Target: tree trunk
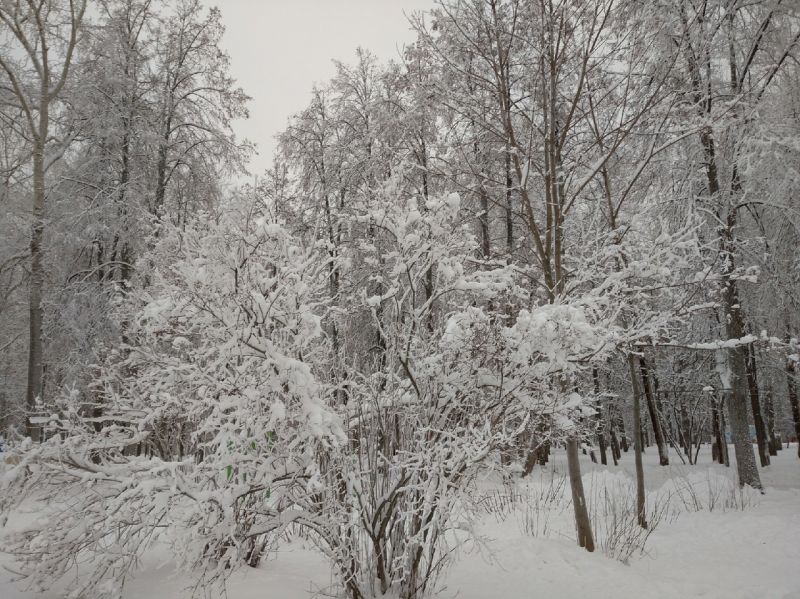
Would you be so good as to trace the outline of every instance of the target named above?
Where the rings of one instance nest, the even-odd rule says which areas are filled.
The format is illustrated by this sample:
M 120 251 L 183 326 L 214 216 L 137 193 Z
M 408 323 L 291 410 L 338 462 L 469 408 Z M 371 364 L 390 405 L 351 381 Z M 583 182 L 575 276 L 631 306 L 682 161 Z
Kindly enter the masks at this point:
M 634 447 L 636 476 L 637 498 L 637 520 L 639 525 L 643 528 L 647 528 L 645 500 L 645 492 L 641 445 L 641 435 L 634 435 Z M 636 366 L 637 357 L 631 353 L 628 357 L 632 386 L 633 398 L 633 412 L 634 430 L 641 431 L 641 411 L 640 404 L 641 392 L 639 388 L 639 383 Z
M 164 204 L 166 189 L 167 152 L 167 141 L 164 141 L 158 151 L 157 171 L 155 197 L 151 213 L 157 216 L 161 216 L 162 209 Z
M 162 216 L 166 195 L 166 188 L 168 183 L 167 172 L 169 148 L 172 132 L 173 106 L 173 95 L 171 91 L 167 90 L 167 99 L 164 100 L 168 103 L 164 108 L 167 113 L 164 119 L 164 127 L 161 133 L 161 137 L 157 155 L 158 157 L 157 164 L 155 197 L 152 209 L 152 214 L 156 216 Z
M 491 254 L 491 242 L 489 226 L 489 200 L 488 193 L 481 181 L 479 194 L 480 202 L 480 207 L 481 213 L 479 219 L 481 235 L 481 250 L 482 254 L 481 259 L 488 260 Z
M 619 461 L 621 458 L 621 452 L 618 438 L 617 437 L 615 428 L 612 419 L 610 426 L 610 436 L 611 452 L 613 461 L 615 466 L 617 466 Z
M 738 478 L 740 486 L 748 485 L 757 489 L 762 489 L 759 473 L 757 468 L 753 446 L 749 433 L 748 404 L 748 395 L 745 352 L 741 346 L 727 348 L 723 355 L 721 368 L 724 373 L 723 381 L 730 390 L 728 402 L 728 414 L 736 457 Z M 725 293 L 729 297 L 726 324 L 728 339 L 738 339 L 742 337 L 741 317 L 738 307 L 738 297 L 735 291 L 735 281 L 731 279 L 728 283 L 729 290 L 732 286 L 734 291 Z
M 712 453 L 713 458 L 721 464 L 724 464 L 724 460 L 722 451 L 723 439 L 722 437 L 723 433 L 720 426 L 720 415 L 716 400 L 712 395 L 710 399 L 711 407 L 712 431 L 714 450 Z
M 613 461 L 615 466 L 617 466 L 621 457 L 621 453 L 619 441 L 616 432 L 614 406 L 609 402 L 606 415 L 608 423 L 611 451 Z
M 508 255 L 507 261 L 510 263 L 512 259 L 513 249 L 513 215 L 512 192 L 512 181 L 510 159 L 510 150 L 506 142 L 505 155 L 505 177 L 506 199 L 505 213 L 506 221 L 506 247 Z
M 755 428 L 757 437 L 757 441 L 760 463 L 762 467 L 770 465 L 766 427 L 762 416 L 757 374 L 757 365 L 755 355 L 755 348 L 753 344 L 749 344 L 745 346 L 746 358 L 747 380 Z
M 43 258 L 43 245 L 45 229 L 45 154 L 50 137 L 49 124 L 49 110 L 66 83 L 87 1 L 70 2 L 68 16 L 58 10 L 55 0 L 50 2 L 3 3 L 3 20 L 6 25 L 14 21 L 15 27 L 5 27 L 4 43 L 16 38 L 20 47 L 4 47 L 3 52 L 25 51 L 34 63 L 38 84 L 13 68 L 5 60 L 6 56 L 0 53 L 0 64 L 4 73 L 4 103 L 13 104 L 12 98 L 16 99 L 26 115 L 25 137 L 32 142 L 33 173 L 32 218 L 30 244 L 29 315 L 29 339 L 25 409 L 28 413 L 25 425 L 26 432 L 35 442 L 40 436 L 39 427 L 33 425 L 30 419 L 35 409 L 37 399 L 42 401 L 44 393 L 44 373 L 42 331 L 43 316 L 42 301 L 44 281 Z M 55 69 L 49 60 L 50 38 L 57 35 L 63 43 L 58 54 L 64 59 L 60 68 Z M 20 84 L 23 78 L 32 85 Z M 59 27 L 53 23 L 59 18 Z
M 602 407 L 602 403 L 600 399 L 600 394 L 599 377 L 597 369 L 594 367 L 593 372 L 594 387 L 596 399 L 595 409 L 596 411 L 595 416 L 598 441 L 601 463 L 603 465 L 607 465 L 607 454 L 606 441 L 604 427 L 604 421 Z
M 551 445 L 549 440 L 540 445 L 538 450 L 539 460 L 539 464 L 544 467 L 549 461 L 550 449 Z
M 620 430 L 620 440 L 622 451 L 626 453 L 629 451 L 629 447 L 628 438 L 625 430 L 624 421 L 620 415 L 618 422 Z
M 583 488 L 579 460 L 578 445 L 576 437 L 571 437 L 567 442 L 567 456 L 569 477 L 575 516 L 578 544 L 590 552 L 594 552 L 594 542 Z
M 694 441 L 691 421 L 688 414 L 685 397 L 682 397 L 680 401 L 681 431 L 681 437 L 685 452 L 689 461 L 690 466 L 694 463 L 693 458 L 693 451 Z
M 639 363 L 643 387 L 655 440 L 657 446 L 659 457 L 659 461 L 661 466 L 669 465 L 668 449 L 665 441 L 660 419 L 660 415 L 656 406 L 651 377 L 647 363 L 644 358 L 640 357 Z
M 524 478 L 531 474 L 535 466 L 539 460 L 539 449 L 538 442 L 533 438 L 531 445 L 531 449 L 527 452 L 522 470 L 521 477 Z
M 786 372 L 788 395 L 789 402 L 792 414 L 798 450 L 798 457 L 800 457 L 800 407 L 798 404 L 798 399 L 795 375 L 795 364 L 791 359 L 787 359 L 786 364 Z
M 727 440 L 727 427 L 725 417 L 725 403 L 726 395 L 724 392 L 720 400 L 719 417 L 719 425 L 721 433 L 721 454 L 722 462 L 726 467 L 730 467 L 729 454 Z
M 42 334 L 43 313 L 41 304 L 44 276 L 42 260 L 44 231 L 45 174 L 44 169 L 44 154 L 48 125 L 48 112 L 47 99 L 40 104 L 39 127 L 39 135 L 35 141 L 33 156 L 33 218 L 30 243 L 31 265 L 29 289 L 29 347 L 26 396 L 26 408 L 28 415 L 26 422 L 26 434 L 35 441 L 40 440 L 40 427 L 33 424 L 30 419 L 36 413 L 36 402 L 42 400 L 43 380 L 43 357 Z M 43 89 L 42 94 L 47 94 Z
M 765 405 L 766 427 L 768 439 L 768 444 L 769 454 L 772 456 L 776 456 L 781 447 L 775 433 L 775 412 L 773 400 L 773 392 L 771 384 L 766 388 L 765 399 Z

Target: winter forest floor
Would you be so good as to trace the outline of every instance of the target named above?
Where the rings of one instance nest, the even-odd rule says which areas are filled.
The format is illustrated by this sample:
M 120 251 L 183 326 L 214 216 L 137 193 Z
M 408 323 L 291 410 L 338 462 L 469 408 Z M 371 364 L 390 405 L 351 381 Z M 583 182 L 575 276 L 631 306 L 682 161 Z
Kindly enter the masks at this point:
M 558 450 L 545 468 L 537 467 L 529 479 L 510 488 L 488 479 L 479 483 L 484 513 L 478 528 L 483 544 L 467 543 L 458 548 L 456 561 L 440 581 L 439 597 L 469 599 L 553 597 L 563 599 L 613 598 L 618 599 L 704 598 L 713 599 L 800 598 L 800 462 L 795 444 L 772 458 L 772 465 L 761 470 L 766 495 L 739 491 L 733 482 L 734 469 L 711 463 L 709 447 L 702 448 L 698 466 L 686 466 L 673 452 L 670 467 L 659 467 L 654 447 L 645 453 L 645 472 L 650 518 L 657 522 L 642 552 L 637 550 L 623 563 L 628 546 L 641 544 L 640 532 L 631 522 L 633 453 L 623 454 L 620 467 L 594 465 L 583 455 L 584 484 L 592 513 L 598 550 L 592 555 L 575 546 L 567 484 L 565 456 Z M 324 559 L 307 543 L 296 539 L 273 554 L 257 569 L 245 568 L 230 578 L 227 595 L 228 599 L 302 599 L 331 596 L 333 581 Z M 192 595 L 188 578 L 174 575 L 167 553 L 155 549 L 147 556 L 138 575 L 127 587 L 125 599 L 169 599 Z M 24 592 L 9 581 L 10 573 L 0 571 L 0 599 L 54 599 L 62 596 L 57 588 L 43 594 Z M 0 563 L 10 565 L 9 556 L 1 556 Z

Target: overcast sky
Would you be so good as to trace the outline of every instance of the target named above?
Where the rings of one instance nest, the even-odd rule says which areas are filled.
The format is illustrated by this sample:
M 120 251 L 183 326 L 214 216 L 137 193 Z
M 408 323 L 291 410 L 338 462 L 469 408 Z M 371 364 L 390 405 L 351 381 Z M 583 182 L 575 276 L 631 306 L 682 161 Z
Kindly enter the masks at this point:
M 250 170 L 253 175 L 261 175 L 270 162 L 275 145 L 272 137 L 285 128 L 288 117 L 304 108 L 309 101 L 312 84 L 325 82 L 336 73 L 332 59 L 353 62 L 357 46 L 365 47 L 381 58 L 398 58 L 401 45 L 413 41 L 414 35 L 404 14 L 433 7 L 432 0 L 207 0 L 220 7 L 227 30 L 224 43 L 231 57 L 232 72 L 242 87 L 253 99 L 250 105 L 251 119 L 236 124 L 236 133 L 257 143 L 260 155 L 253 159 Z

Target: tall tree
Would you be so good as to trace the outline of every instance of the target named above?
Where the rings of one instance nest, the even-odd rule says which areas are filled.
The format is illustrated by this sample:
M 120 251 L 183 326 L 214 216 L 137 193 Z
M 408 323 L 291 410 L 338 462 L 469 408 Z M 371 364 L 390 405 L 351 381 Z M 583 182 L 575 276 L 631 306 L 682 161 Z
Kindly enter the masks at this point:
M 746 269 L 741 266 L 744 235 L 743 220 L 754 205 L 763 203 L 746 197 L 749 183 L 743 176 L 743 151 L 746 146 L 746 136 L 751 135 L 760 104 L 771 94 L 800 41 L 800 32 L 792 32 L 788 37 L 782 35 L 780 23 L 796 23 L 796 16 L 780 2 L 705 2 L 697 6 L 683 0 L 675 0 L 673 13 L 679 26 L 681 63 L 690 85 L 684 92 L 693 110 L 685 112 L 685 119 L 702 125 L 697 136 L 703 156 L 704 193 L 696 200 L 709 219 L 709 227 L 716 235 L 717 251 L 711 256 L 719 272 L 718 300 L 722 333 L 727 342 L 718 359 L 718 371 L 725 389 L 740 484 L 762 488 L 749 433 L 749 408 L 758 408 L 758 397 L 752 396 L 748 387 L 746 323 L 743 305 L 742 285 L 747 282 Z
M 69 0 L 67 4 L 59 0 L 44 0 L 39 2 L 3 0 L 0 4 L 0 20 L 6 28 L 5 46 L 0 55 L 0 68 L 6 80 L 4 85 L 23 112 L 32 152 L 32 168 L 33 188 L 31 202 L 32 216 L 30 248 L 29 313 L 29 339 L 26 405 L 29 415 L 33 414 L 37 401 L 42 399 L 44 362 L 42 332 L 43 315 L 42 300 L 45 277 L 44 262 L 44 243 L 46 216 L 46 171 L 60 158 L 69 142 L 69 137 L 53 140 L 51 110 L 56 106 L 69 76 L 88 0 Z M 26 432 L 34 439 L 38 437 L 38 429 L 29 418 Z
M 218 197 L 218 180 L 220 175 L 244 172 L 244 160 L 251 152 L 250 143 L 238 141 L 232 132 L 231 120 L 246 117 L 248 96 L 238 87 L 229 72 L 230 57 L 220 48 L 224 29 L 218 8 L 204 9 L 199 0 L 178 0 L 169 10 L 160 15 L 152 66 L 156 79 L 156 161 L 153 174 L 154 185 L 149 208 L 153 215 L 168 216 L 175 222 L 184 222 L 190 209 L 202 198 L 211 203 Z M 174 182 L 175 193 L 170 196 L 169 189 Z

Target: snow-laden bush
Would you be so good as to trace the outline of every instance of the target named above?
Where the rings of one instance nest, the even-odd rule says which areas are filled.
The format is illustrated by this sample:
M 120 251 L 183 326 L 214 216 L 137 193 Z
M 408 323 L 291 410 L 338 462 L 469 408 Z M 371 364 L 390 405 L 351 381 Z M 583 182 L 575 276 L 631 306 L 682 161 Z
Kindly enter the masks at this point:
M 683 512 L 743 511 L 759 503 L 761 493 L 751 488 L 739 485 L 736 480 L 732 477 L 716 473 L 709 469 L 704 472 L 694 472 L 670 478 L 658 492 L 668 496 L 672 511 L 676 515 Z
M 503 363 L 498 351 L 503 342 L 501 322 L 492 320 L 477 302 L 498 297 L 501 290 L 512 293 L 513 273 L 508 268 L 480 269 L 475 261 L 475 239 L 460 223 L 459 198 L 453 195 L 418 206 L 416 200 L 384 202 L 382 208 L 356 216 L 350 226 L 369 227 L 373 232 L 360 247 L 362 260 L 373 271 L 369 279 L 350 285 L 350 304 L 360 305 L 366 317 L 360 327 L 363 337 L 374 339 L 372 366 L 347 380 L 346 400 L 338 406 L 350 441 L 324 454 L 317 494 L 307 498 L 306 510 L 315 515 L 315 539 L 334 564 L 348 595 L 355 598 L 391 593 L 408 598 L 425 595 L 448 560 L 453 529 L 469 525 L 469 482 L 497 445 L 515 434 L 504 427 L 515 389 L 503 383 Z
M 339 408 L 350 441 L 325 454 L 318 495 L 308 496 L 307 512 L 319 513 L 316 540 L 334 562 L 343 587 L 352 599 L 391 594 L 407 599 L 431 594 L 438 574 L 447 566 L 459 531 L 471 531 L 477 500 L 473 482 L 489 460 L 531 425 L 552 433 L 574 427 L 583 405 L 579 394 L 563 392 L 575 369 L 573 362 L 583 354 L 595 352 L 603 342 L 584 305 L 549 305 L 522 310 L 514 321 L 495 309 L 504 303 L 527 304 L 530 296 L 516 287 L 517 271 L 511 266 L 478 261 L 478 245 L 465 222 L 458 195 L 425 201 L 391 199 L 355 218 L 350 225 L 368 227 L 372 232 L 359 249 L 364 264 L 371 268 L 370 275 L 352 286 L 347 303 L 363 305 L 362 335 L 371 340 L 372 366 L 348 377 L 346 399 Z
M 320 476 L 319 449 L 335 447 L 345 439 L 340 420 L 326 405 L 327 388 L 319 374 L 329 356 L 320 323 L 325 307 L 319 291 L 324 282 L 324 263 L 313 250 L 304 249 L 278 225 L 253 225 L 236 235 L 230 221 L 181 232 L 165 230 L 159 253 L 173 257 L 169 263 L 157 264 L 144 293 L 128 300 L 139 306 L 125 330 L 125 346 L 107 353 L 90 398 L 69 392 L 54 406 L 42 445 L 20 447 L 21 461 L 3 474 L 0 500 L 3 514 L 33 500 L 40 517 L 6 539 L 6 550 L 17 556 L 19 573 L 35 588 L 45 588 L 64 576 L 75 574 L 71 590 L 74 597 L 115 597 L 142 553 L 157 539 L 171 544 L 179 563 L 197 570 L 205 580 L 214 580 L 241 562 L 255 562 L 267 535 L 310 515 L 297 509 L 297 498 L 315 492 Z

